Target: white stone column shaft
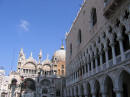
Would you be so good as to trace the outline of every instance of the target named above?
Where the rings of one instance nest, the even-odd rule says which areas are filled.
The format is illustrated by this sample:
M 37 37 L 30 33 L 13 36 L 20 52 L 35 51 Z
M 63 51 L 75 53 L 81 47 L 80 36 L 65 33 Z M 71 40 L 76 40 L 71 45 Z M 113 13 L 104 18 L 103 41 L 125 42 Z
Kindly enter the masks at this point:
M 116 60 L 115 49 L 114 45 L 111 45 L 112 51 L 113 64 L 116 64 Z
M 130 34 L 128 34 L 129 40 L 129 46 L 130 44 Z
M 95 92 L 93 95 L 92 93 L 92 97 L 96 97 L 96 96 Z
M 122 93 L 123 93 L 121 89 L 116 89 L 114 90 L 116 94 L 116 97 L 123 97 Z
M 109 65 L 108 59 L 109 61 L 108 56 L 108 48 L 105 49 L 105 54 L 106 66 L 108 69 Z
M 95 58 L 95 62 L 96 74 L 98 71 L 98 64 L 97 55 Z
M 107 94 L 106 93 L 102 93 L 102 97 L 107 97 Z
M 90 69 L 89 64 L 91 63 L 86 64 L 88 65 L 88 77 L 90 74 L 90 72 L 89 67 Z
M 125 59 L 124 50 L 122 40 L 119 40 L 120 48 L 121 56 L 121 60 L 124 61 Z
M 93 61 L 92 59 L 90 65 L 91 63 L 91 72 L 93 75 L 93 69 L 94 71 L 93 66 Z
M 84 92 L 83 90 L 84 95 L 87 95 L 87 89 L 85 81 L 83 84 Z
M 116 97 L 122 97 L 122 93 L 120 92 L 116 92 Z

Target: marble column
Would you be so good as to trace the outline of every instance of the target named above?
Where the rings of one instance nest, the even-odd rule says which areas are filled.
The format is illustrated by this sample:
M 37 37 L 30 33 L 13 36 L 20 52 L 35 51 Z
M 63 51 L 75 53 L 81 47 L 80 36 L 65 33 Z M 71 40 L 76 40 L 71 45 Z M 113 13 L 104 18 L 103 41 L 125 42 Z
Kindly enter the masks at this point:
M 81 97 L 82 97 L 81 94 L 82 96 L 81 92 L 81 88 L 79 84 L 78 87 L 78 96 Z
M 120 38 L 119 42 L 120 46 L 121 58 L 121 60 L 124 61 L 125 59 L 124 51 L 123 44 L 122 40 Z
M 96 93 L 92 93 L 92 97 L 96 97 Z
M 85 81 L 83 84 L 84 91 L 83 92 L 84 94 L 82 95 L 86 96 L 87 94 L 87 87 Z
M 116 63 L 116 57 L 115 50 L 114 43 L 115 42 L 111 43 L 112 53 L 113 64 L 115 65 Z
M 76 80 L 76 72 L 74 72 L 74 77 L 75 75 L 74 80 L 75 82 Z
M 107 97 L 107 93 L 102 93 L 102 97 Z
M 88 62 L 87 66 L 88 64 L 88 77 L 90 74 L 90 69 L 89 71 L 90 66 L 89 68 L 90 64 L 89 66 L 90 63 Z
M 91 90 L 92 97 L 96 97 L 96 91 L 94 85 L 92 85 Z
M 115 93 L 116 93 L 116 97 L 123 97 L 123 93 L 122 95 L 123 91 L 120 89 L 114 89 Z
M 93 74 L 93 69 L 94 71 L 93 66 L 93 58 L 91 58 L 91 64 L 90 62 L 91 66 L 91 74 Z
M 95 62 L 96 74 L 98 71 L 98 63 L 97 56 L 95 56 Z
M 85 97 L 89 97 L 88 94 L 89 94 L 87 89 L 87 85 L 84 81 L 83 85 L 84 89 L 84 95 Z
M 103 70 L 103 66 L 102 57 L 102 52 L 100 52 L 100 65 L 102 68 Z
M 106 68 L 110 67 L 109 66 L 109 62 L 107 61 L 109 61 L 108 56 L 108 48 L 106 46 L 104 49 L 105 53 L 106 63 Z
M 102 97 L 107 97 L 108 96 L 106 90 L 105 91 L 105 87 L 102 83 L 101 88 L 101 93 Z

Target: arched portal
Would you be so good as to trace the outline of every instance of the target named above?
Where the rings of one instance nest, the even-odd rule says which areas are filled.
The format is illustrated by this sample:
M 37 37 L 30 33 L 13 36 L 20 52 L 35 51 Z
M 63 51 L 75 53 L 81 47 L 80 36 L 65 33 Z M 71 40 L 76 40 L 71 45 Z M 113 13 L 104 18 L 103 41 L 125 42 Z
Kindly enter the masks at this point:
M 11 97 L 15 97 L 15 92 L 17 85 L 17 79 L 13 78 L 15 79 L 12 79 L 10 87 L 11 91 Z
M 33 79 L 29 78 L 25 79 L 23 83 L 24 85 L 25 86 L 22 88 L 27 89 L 34 91 L 36 90 L 35 85 L 35 81 Z
M 124 90 L 123 91 L 123 93 L 122 91 L 123 95 L 122 93 L 123 97 L 130 97 L 130 74 L 128 72 L 124 71 L 122 71 L 120 75 L 118 81 L 119 79 L 118 83 L 119 82 L 118 84 L 120 89 Z
M 108 97 L 116 97 L 116 95 L 114 91 L 114 88 L 112 87 L 114 87 L 112 79 L 108 76 L 106 76 L 104 84 L 104 91 L 107 93 Z
M 36 90 L 35 81 L 33 79 L 29 78 L 28 78 L 23 81 L 25 82 L 23 82 L 21 87 L 22 91 L 22 97 L 35 97 L 36 96 L 36 92 L 35 94 Z

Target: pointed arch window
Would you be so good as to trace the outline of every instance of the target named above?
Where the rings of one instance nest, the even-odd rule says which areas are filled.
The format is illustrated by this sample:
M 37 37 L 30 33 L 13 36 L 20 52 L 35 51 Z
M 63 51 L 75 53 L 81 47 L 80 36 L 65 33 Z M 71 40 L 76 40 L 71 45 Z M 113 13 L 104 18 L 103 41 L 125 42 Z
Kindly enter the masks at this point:
M 72 55 L 72 42 L 70 45 L 70 55 Z
M 96 8 L 92 8 L 91 13 L 91 23 L 93 27 L 97 22 L 97 15 Z
M 78 43 L 80 44 L 82 41 L 82 33 L 81 29 L 79 29 L 78 34 Z

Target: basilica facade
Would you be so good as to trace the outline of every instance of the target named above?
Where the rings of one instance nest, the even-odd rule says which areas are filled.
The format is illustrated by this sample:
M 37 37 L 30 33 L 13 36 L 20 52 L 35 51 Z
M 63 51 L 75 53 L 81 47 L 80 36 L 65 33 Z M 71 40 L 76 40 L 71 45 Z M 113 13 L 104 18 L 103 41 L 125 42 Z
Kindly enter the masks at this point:
M 130 97 L 130 0 L 84 0 L 83 4 L 75 20 L 74 21 L 70 30 L 66 35 L 66 87 L 64 90 L 64 97 Z
M 21 49 L 18 60 L 17 71 L 12 71 L 8 77 L 8 83 L 6 83 L 8 87 L 7 90 L 6 94 L 0 96 L 1 97 L 62 97 L 63 93 L 63 87 L 65 87 L 65 80 L 64 78 L 66 73 L 65 68 L 65 52 L 63 44 L 60 49 L 55 52 L 50 61 L 47 55 L 47 58 L 44 60 L 42 60 L 42 52 L 41 50 L 38 56 L 38 61 L 33 58 L 32 53 L 31 54 L 29 58 L 26 58 L 24 51 Z M 1 94 L 3 94 L 2 92 Z

